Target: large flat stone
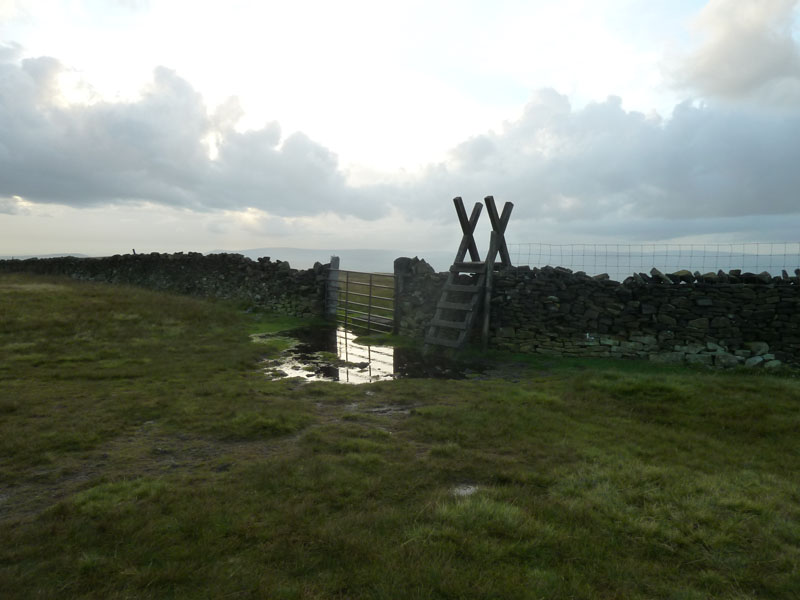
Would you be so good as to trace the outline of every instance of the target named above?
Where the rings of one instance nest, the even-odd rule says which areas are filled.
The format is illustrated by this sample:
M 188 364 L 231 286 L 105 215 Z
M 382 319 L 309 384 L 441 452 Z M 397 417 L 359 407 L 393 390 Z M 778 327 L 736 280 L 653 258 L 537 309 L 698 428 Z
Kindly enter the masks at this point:
M 752 368 L 757 366 L 764 362 L 763 356 L 753 356 L 749 358 L 744 363 L 745 367 Z
M 732 354 L 724 353 L 721 353 L 714 355 L 714 362 L 715 366 L 723 368 L 731 368 L 739 365 L 740 359 Z
M 650 354 L 649 357 L 650 362 L 658 364 L 683 364 L 685 355 L 681 352 L 664 352 L 666 353 Z
M 753 342 L 746 343 L 747 348 L 752 352 L 754 356 L 761 356 L 765 354 L 769 351 L 769 346 L 766 342 L 760 341 Z

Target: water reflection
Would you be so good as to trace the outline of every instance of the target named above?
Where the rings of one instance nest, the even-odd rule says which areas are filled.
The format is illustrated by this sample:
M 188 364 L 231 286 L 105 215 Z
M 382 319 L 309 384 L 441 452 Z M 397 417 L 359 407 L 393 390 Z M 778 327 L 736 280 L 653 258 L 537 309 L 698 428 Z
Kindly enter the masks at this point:
M 297 343 L 280 358 L 266 361 L 264 371 L 272 379 L 299 377 L 309 381 L 331 381 L 350 384 L 360 384 L 399 378 L 417 377 L 463 379 L 469 373 L 476 373 L 483 370 L 481 366 L 460 364 L 443 358 L 424 357 L 419 350 L 386 346 L 356 344 L 357 333 L 340 328 L 313 328 L 293 330 L 279 335 L 296 339 Z
M 338 368 L 338 382 L 358 384 L 393 378 L 396 371 L 395 366 L 395 349 L 390 346 L 363 345 L 355 343 L 357 335 L 341 327 L 336 330 L 336 340 L 337 356 L 344 364 Z

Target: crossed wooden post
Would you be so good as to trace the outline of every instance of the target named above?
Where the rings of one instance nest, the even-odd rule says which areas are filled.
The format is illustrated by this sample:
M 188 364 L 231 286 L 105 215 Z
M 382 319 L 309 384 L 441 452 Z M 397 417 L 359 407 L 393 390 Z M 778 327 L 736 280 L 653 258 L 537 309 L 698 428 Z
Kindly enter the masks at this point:
M 463 233 L 463 236 L 454 263 L 462 263 L 468 250 L 472 261 L 479 262 L 480 258 L 473 235 L 476 226 L 483 206 L 480 202 L 476 202 L 472 210 L 471 216 L 467 219 L 466 213 L 463 201 L 461 197 L 455 197 L 453 201 Z
M 485 201 L 493 231 L 496 235 L 497 249 L 500 255 L 502 265 L 506 267 L 511 267 L 511 262 L 504 235 L 514 205 L 510 202 L 505 202 L 502 213 L 499 217 L 493 196 L 486 196 Z
M 477 201 L 468 220 L 463 201 L 461 197 L 455 197 L 453 201 L 463 233 L 463 236 L 454 263 L 462 263 L 468 250 L 473 262 L 480 262 L 480 256 L 473 236 L 483 205 Z M 514 205 L 510 202 L 506 202 L 499 216 L 493 196 L 486 196 L 485 203 L 493 231 L 496 235 L 497 250 L 500 255 L 502 266 L 511 267 L 511 261 L 504 235 Z

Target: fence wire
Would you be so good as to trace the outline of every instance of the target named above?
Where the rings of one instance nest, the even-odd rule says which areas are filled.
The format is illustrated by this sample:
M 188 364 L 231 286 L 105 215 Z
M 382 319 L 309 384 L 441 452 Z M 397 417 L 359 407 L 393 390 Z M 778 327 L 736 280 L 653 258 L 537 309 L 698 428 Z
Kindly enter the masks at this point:
M 513 265 L 528 265 L 532 267 L 559 266 L 593 275 L 606 273 L 613 279 L 621 281 L 635 272 L 648 273 L 654 267 L 668 274 L 682 269 L 704 273 L 739 269 L 743 272 L 759 273 L 765 271 L 779 276 L 784 269 L 791 275 L 800 265 L 800 242 L 755 243 L 731 244 L 560 244 L 530 243 L 507 244 Z

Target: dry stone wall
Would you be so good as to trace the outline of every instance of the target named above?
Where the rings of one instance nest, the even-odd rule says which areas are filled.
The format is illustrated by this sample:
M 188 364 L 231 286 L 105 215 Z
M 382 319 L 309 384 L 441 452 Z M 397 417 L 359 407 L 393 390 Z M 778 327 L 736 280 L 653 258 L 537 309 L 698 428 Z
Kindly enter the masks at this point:
M 663 363 L 684 363 L 722 367 L 741 366 L 771 368 L 785 364 L 800 365 L 800 270 L 792 276 L 773 277 L 767 273 L 753 274 L 736 271 L 702 275 L 685 271 L 665 275 L 653 268 L 650 275 L 638 274 L 621 283 L 604 276 L 592 277 L 557 267 L 534 268 L 518 267 L 496 273 L 491 309 L 491 347 L 515 351 L 566 356 L 640 358 Z M 445 278 L 417 259 L 404 259 L 395 272 L 403 278 L 403 290 L 399 295 L 400 333 L 422 339 Z
M 395 330 L 401 335 L 417 339 L 423 339 L 428 325 L 434 315 L 436 305 L 446 279 L 446 274 L 436 273 L 428 263 L 416 257 L 412 258 L 402 257 L 395 260 L 394 264 L 395 286 Z
M 602 276 L 591 277 L 559 267 L 532 268 L 518 267 L 497 272 L 491 306 L 490 347 L 515 351 L 570 356 L 642 358 L 657 362 L 697 364 L 721 367 L 741 365 L 758 368 L 771 368 L 785 364 L 800 366 L 800 270 L 778 277 L 734 271 L 703 275 L 682 271 L 667 275 L 653 269 L 650 275 L 638 274 L 619 283 Z M 56 258 L 0 261 L 0 272 L 27 272 L 133 285 L 192 295 L 232 299 L 286 314 L 305 316 L 323 315 L 328 266 L 317 263 L 312 270 L 294 270 L 287 263 L 263 258 L 254 261 L 237 254 L 204 255 L 197 253 L 122 255 L 103 258 Z M 423 339 L 446 277 L 419 258 L 398 258 L 395 262 L 396 290 L 396 331 L 403 335 Z
M 271 261 L 268 256 L 255 261 L 238 254 L 216 254 L 206 255 L 191 252 L 170 254 L 130 254 L 99 258 L 59 257 L 55 258 L 0 261 L 0 272 L 23 272 L 47 275 L 60 275 L 85 280 L 134 285 L 160 290 L 205 297 L 213 297 L 242 301 L 255 306 L 295 316 L 315 316 L 323 314 L 328 265 L 315 264 L 314 269 L 302 270 L 292 269 L 287 262 Z

